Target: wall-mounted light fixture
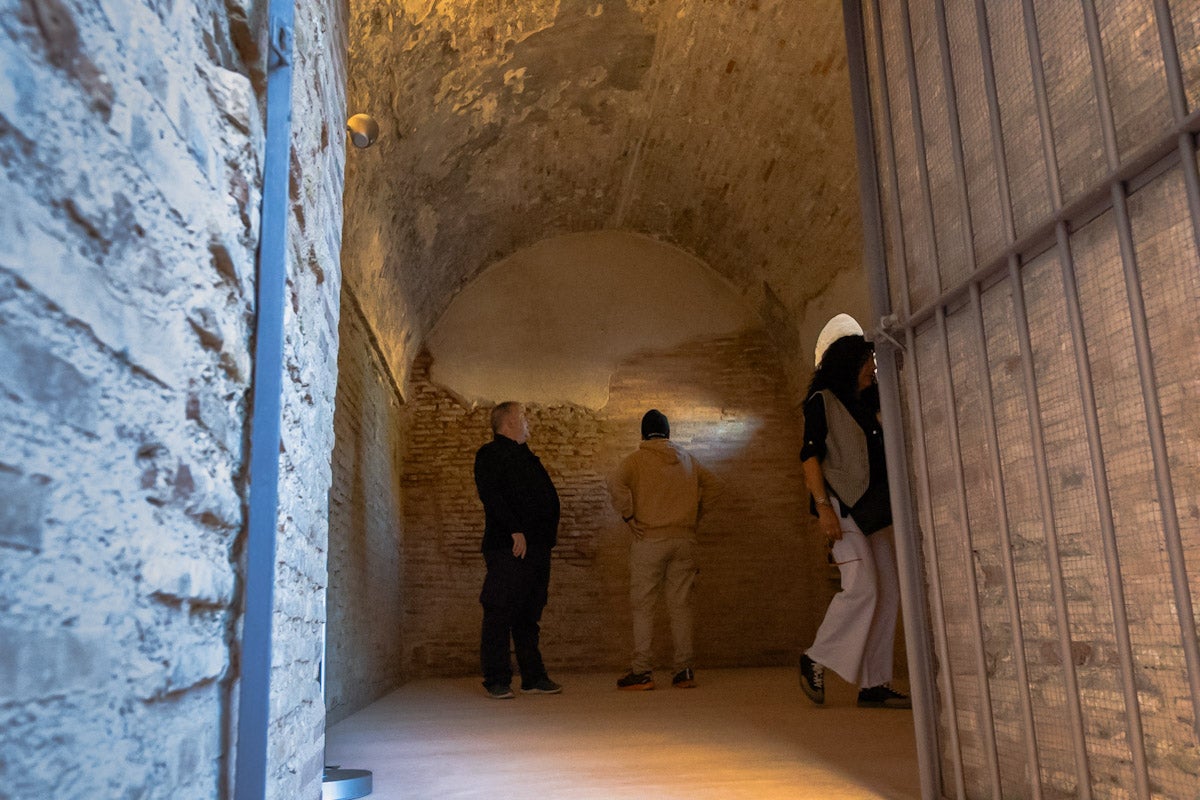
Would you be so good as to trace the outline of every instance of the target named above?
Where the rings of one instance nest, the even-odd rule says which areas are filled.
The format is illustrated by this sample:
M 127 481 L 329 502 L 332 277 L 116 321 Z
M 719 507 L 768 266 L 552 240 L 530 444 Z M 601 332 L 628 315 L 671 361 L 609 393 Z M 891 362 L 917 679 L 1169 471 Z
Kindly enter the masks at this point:
M 368 114 L 359 113 L 350 117 L 347 122 L 347 131 L 351 141 L 355 147 L 362 148 L 370 147 L 378 139 L 380 131 L 378 123 Z

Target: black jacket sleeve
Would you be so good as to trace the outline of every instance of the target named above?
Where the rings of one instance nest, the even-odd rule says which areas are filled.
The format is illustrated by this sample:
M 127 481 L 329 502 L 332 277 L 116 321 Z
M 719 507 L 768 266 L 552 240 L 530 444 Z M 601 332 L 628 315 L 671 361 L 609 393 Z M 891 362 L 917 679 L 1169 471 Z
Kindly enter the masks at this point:
M 550 549 L 556 545 L 560 507 L 556 490 L 545 468 L 527 446 L 499 437 L 485 446 L 477 452 L 474 471 L 477 489 L 485 512 L 483 551 L 511 547 L 511 535 L 518 532 L 524 534 L 530 547 Z
M 474 470 L 475 481 L 480 499 L 484 507 L 489 527 L 496 533 L 507 535 L 522 531 L 520 518 L 512 503 L 514 492 L 509 484 L 512 478 L 511 469 L 505 467 L 503 454 L 495 448 L 485 447 L 480 449 L 476 455 Z
M 824 460 L 827 450 L 826 439 L 828 432 L 827 418 L 825 411 L 824 397 L 819 393 L 815 393 L 806 400 L 804 407 L 804 439 L 800 454 L 801 463 L 815 456 L 820 462 Z

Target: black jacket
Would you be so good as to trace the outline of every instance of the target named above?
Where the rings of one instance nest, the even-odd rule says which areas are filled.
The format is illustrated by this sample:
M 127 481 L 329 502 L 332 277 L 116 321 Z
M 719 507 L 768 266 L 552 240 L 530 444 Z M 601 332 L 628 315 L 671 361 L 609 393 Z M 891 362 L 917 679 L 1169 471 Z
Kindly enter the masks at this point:
M 485 511 L 485 528 L 481 551 L 511 549 L 513 532 L 524 533 L 528 548 L 549 551 L 556 543 L 560 512 L 560 503 L 555 487 L 538 457 L 526 446 L 497 433 L 494 440 L 479 449 L 475 457 L 474 473 L 477 489 Z

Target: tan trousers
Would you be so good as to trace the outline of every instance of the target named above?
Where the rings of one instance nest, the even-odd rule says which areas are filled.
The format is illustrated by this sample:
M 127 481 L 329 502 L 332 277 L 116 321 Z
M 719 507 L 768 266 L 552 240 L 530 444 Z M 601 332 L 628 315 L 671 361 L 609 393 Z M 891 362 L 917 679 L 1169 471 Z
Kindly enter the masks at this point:
M 636 673 L 651 671 L 654 617 L 658 599 L 665 593 L 673 642 L 674 672 L 693 666 L 693 617 L 691 593 L 697 570 L 694 561 L 694 540 L 680 538 L 647 539 L 633 540 L 630 552 L 630 594 L 632 611 L 634 647 L 631 670 Z

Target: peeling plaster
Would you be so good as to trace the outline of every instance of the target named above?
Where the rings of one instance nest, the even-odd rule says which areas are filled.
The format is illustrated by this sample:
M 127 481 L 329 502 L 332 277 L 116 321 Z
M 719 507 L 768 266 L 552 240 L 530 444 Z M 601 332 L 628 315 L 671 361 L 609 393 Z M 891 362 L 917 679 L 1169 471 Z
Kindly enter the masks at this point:
M 676 248 L 639 235 L 606 231 L 569 235 L 546 240 L 509 257 L 478 277 L 456 297 L 432 331 L 429 341 L 432 379 L 468 402 L 497 402 L 512 398 L 545 404 L 571 403 L 600 410 L 607 404 L 610 376 L 620 363 L 638 352 L 669 349 L 692 340 L 736 333 L 756 326 L 758 317 L 733 288 L 703 263 Z

